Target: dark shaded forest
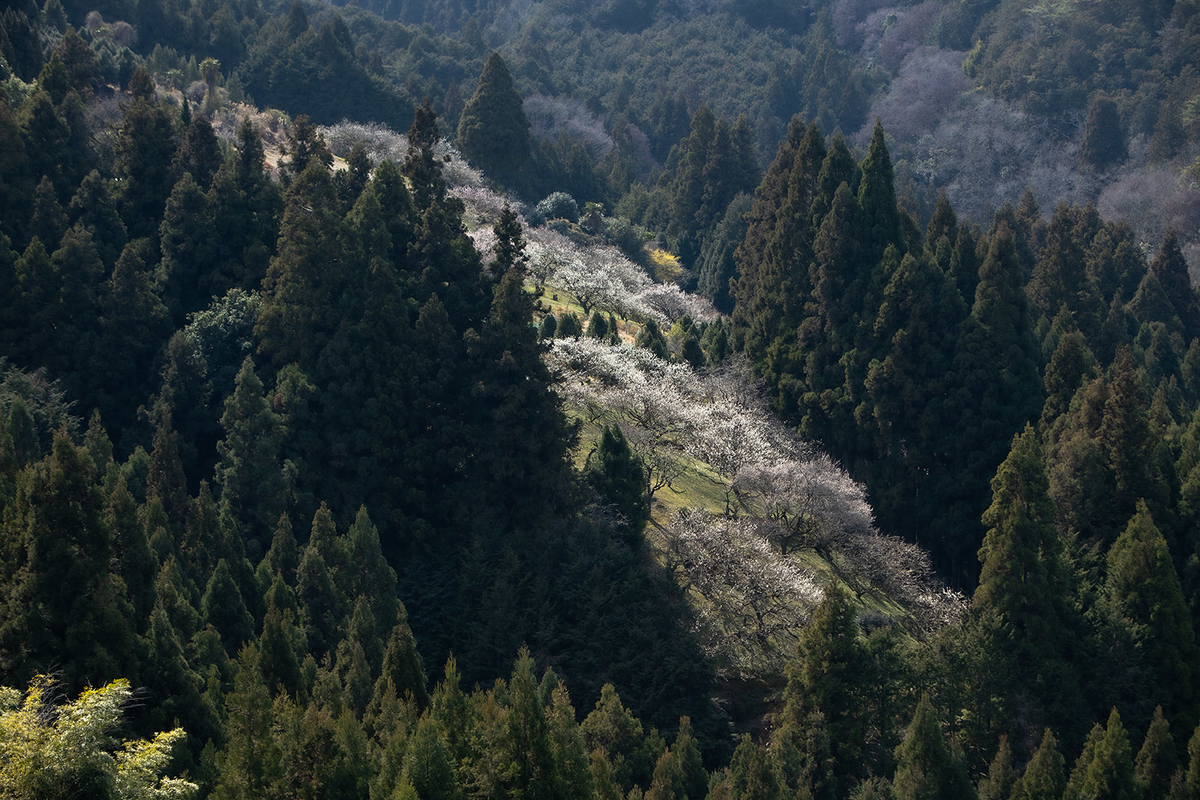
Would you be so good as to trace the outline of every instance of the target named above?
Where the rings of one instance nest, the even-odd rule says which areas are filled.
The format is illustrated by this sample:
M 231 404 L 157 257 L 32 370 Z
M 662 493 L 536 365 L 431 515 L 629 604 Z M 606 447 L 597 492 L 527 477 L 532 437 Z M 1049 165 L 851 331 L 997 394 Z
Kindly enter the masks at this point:
M 0 15 L 0 782 L 15 797 L 1200 798 L 1200 305 L 1189 271 L 1197 193 L 1197 6 L 792 3 L 362 3 L 346 7 L 248 2 L 8 3 Z M 701 370 L 746 358 L 774 413 L 863 485 L 877 526 L 927 550 L 940 577 L 968 598 L 960 620 L 917 631 L 834 580 L 806 619 L 777 674 L 735 686 L 702 648 L 687 587 L 656 557 L 647 466 L 614 427 L 577 460 L 582 426 L 555 390 L 547 339 L 575 336 L 619 341 L 617 311 L 597 300 L 588 323 L 547 315 L 525 244 L 546 225 L 618 249 L 653 280 L 700 293 L 723 314 L 702 328 L 681 325 L 673 351 L 651 317 L 619 323 L 637 327 L 634 345 Z M 969 194 L 979 174 L 950 160 L 917 166 L 921 147 L 971 140 L 950 110 L 981 108 L 941 102 L 946 129 L 888 139 L 905 79 L 962 55 L 954 73 L 1071 162 L 1065 191 L 1040 161 L 1010 203 L 1004 191 Z M 481 255 L 467 223 L 478 213 L 449 189 L 463 156 L 508 197 Z M 339 124 L 406 130 L 404 153 L 385 156 L 335 142 Z M 98 697 L 122 712 L 68 757 L 57 744 Z M 160 757 L 134 781 L 117 741 L 167 732 Z M 1159 196 L 1159 229 L 1109 215 L 1123 198 Z M 235 132 L 218 131 L 221 111 L 245 112 Z

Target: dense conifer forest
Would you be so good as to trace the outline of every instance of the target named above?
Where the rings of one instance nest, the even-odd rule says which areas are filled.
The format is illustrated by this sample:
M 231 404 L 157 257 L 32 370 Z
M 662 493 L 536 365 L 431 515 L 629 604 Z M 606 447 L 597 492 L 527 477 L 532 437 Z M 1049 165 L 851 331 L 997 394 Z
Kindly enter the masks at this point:
M 17 0 L 0 10 L 0 792 L 14 798 L 842 798 L 1200 798 L 1200 294 L 1200 7 L 1190 0 L 1142 3 L 639 0 L 365 0 L 342 6 L 298 0 Z

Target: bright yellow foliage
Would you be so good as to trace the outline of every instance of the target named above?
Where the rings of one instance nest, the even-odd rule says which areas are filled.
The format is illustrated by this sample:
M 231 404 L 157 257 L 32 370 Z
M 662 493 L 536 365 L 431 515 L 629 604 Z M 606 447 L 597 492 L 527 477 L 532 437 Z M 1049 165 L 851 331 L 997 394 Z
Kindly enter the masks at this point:
M 678 279 L 683 271 L 678 258 L 674 255 L 657 247 L 649 247 L 650 259 L 655 278 L 662 283 L 672 283 Z
M 0 688 L 0 798 L 27 798 L 41 800 L 81 796 L 108 797 L 118 800 L 187 800 L 198 790 L 195 784 L 179 779 L 158 778 L 169 762 L 173 746 L 187 735 L 180 728 L 157 734 L 153 740 L 128 740 L 118 743 L 109 734 L 123 722 L 123 708 L 133 693 L 125 679 L 116 680 L 99 689 L 88 689 L 76 700 L 57 707 L 52 701 L 54 682 L 42 674 L 33 680 L 22 701 L 21 692 L 11 688 Z

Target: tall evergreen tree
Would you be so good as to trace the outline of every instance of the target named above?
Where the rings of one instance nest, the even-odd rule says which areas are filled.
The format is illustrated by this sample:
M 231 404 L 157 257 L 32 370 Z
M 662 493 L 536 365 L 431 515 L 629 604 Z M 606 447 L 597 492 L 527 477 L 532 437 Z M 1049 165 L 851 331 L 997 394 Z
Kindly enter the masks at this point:
M 815 611 L 800 640 L 798 662 L 790 674 L 784 697 L 785 705 L 776 729 L 774 747 L 788 785 L 811 793 L 815 797 L 841 797 L 856 783 L 866 777 L 864 753 L 871 726 L 860 683 L 867 671 L 867 656 L 858 638 L 858 626 L 846 591 L 836 583 L 826 589 L 825 597 Z
M 1135 766 L 1136 775 L 1144 797 L 1149 798 L 1170 797 L 1171 783 L 1177 772 L 1178 760 L 1175 744 L 1170 732 L 1170 727 L 1159 705 L 1155 711 L 1143 744 L 1136 757 Z
M 877 119 L 866 157 L 861 165 L 862 176 L 857 195 L 861 212 L 863 260 L 873 267 L 889 245 L 903 248 L 899 211 L 894 191 L 894 175 L 881 121 Z
M 918 704 L 912 721 L 896 753 L 897 765 L 893 786 L 897 800 L 969 799 L 976 796 L 960 757 L 946 740 L 930 699 L 926 694 Z
M 1066 784 L 1065 766 L 1063 758 L 1057 747 L 1057 741 L 1048 727 L 1039 745 L 1021 776 L 1014 783 L 1011 800 L 1058 800 L 1062 797 Z
M 1187 263 L 1182 254 L 1176 233 L 1173 229 L 1167 231 L 1161 244 L 1157 256 L 1150 266 L 1150 272 L 1157 277 L 1172 306 L 1182 323 L 1184 339 L 1188 342 L 1200 334 L 1200 303 L 1188 272 Z
M 1102 798 L 1114 800 L 1135 800 L 1141 796 L 1134 769 L 1133 756 L 1127 733 L 1121 721 L 1119 713 L 1113 707 L 1102 735 L 1088 738 L 1092 746 L 1090 754 L 1086 745 L 1063 796 L 1065 800 L 1073 800 L 1077 798 Z
M 611 504 L 621 517 L 616 528 L 624 532 L 631 544 L 636 546 L 640 544 L 644 526 L 649 519 L 650 511 L 647 495 L 646 473 L 641 461 L 633 452 L 620 428 L 615 426 L 606 426 L 589 466 L 588 481 L 603 501 Z
M 982 518 L 988 529 L 979 556 L 983 566 L 972 604 L 971 634 L 980 636 L 976 656 L 984 672 L 976 687 L 983 699 L 979 722 L 991 731 L 977 731 L 976 736 L 989 737 L 1006 731 L 1019 746 L 1032 747 L 1034 732 L 1046 722 L 1067 726 L 1082 700 L 1077 694 L 1067 694 L 1067 687 L 1079 688 L 1071 662 L 1076 646 L 1074 638 L 1078 625 L 1069 602 L 1070 587 L 1062 542 L 1054 526 L 1055 515 L 1038 435 L 1029 425 L 1014 441 L 1010 452 L 992 482 L 992 503 Z M 1028 719 L 1020 729 L 1011 728 L 1014 719 Z M 1019 718 L 1012 710 L 1017 706 L 1028 710 Z
M 254 621 L 247 608 L 240 591 L 226 561 L 223 557 L 218 563 L 206 587 L 199 610 L 203 621 L 213 626 L 220 634 L 227 652 L 232 652 L 252 641 L 254 634 Z
M 247 355 L 237 376 L 234 392 L 226 401 L 221 423 L 226 437 L 217 447 L 220 457 L 216 470 L 216 483 L 221 489 L 223 501 L 228 502 L 235 517 L 244 525 L 248 540 L 258 544 L 257 552 L 261 553 L 269 546 L 267 541 L 288 504 L 291 482 L 289 466 L 283 462 L 281 455 L 284 439 L 283 422 L 267 402 L 262 384 L 255 372 L 253 362 Z
M 1144 503 L 1139 503 L 1138 511 L 1109 551 L 1107 584 L 1109 595 L 1117 612 L 1131 625 L 1134 638 L 1149 671 L 1147 685 L 1139 692 L 1147 706 L 1151 702 L 1161 703 L 1187 728 L 1196 716 L 1196 700 L 1192 685 L 1194 664 L 1200 663 L 1200 653 L 1195 642 L 1194 629 L 1167 544 Z
M 457 142 L 465 156 L 485 170 L 495 170 L 502 174 L 515 172 L 529 159 L 532 149 L 530 124 L 524 113 L 522 100 L 514 85 L 506 64 L 498 52 L 493 52 L 486 61 L 476 91 L 464 106 L 458 125 Z
M 132 237 L 151 236 L 156 231 L 175 180 L 174 165 L 177 147 L 173 122 L 167 111 L 155 103 L 153 96 L 154 88 L 153 80 L 140 68 L 142 74 L 136 73 L 131 82 L 134 98 L 126 112 L 115 144 L 116 156 L 115 170 L 121 179 L 125 212 L 123 218 Z

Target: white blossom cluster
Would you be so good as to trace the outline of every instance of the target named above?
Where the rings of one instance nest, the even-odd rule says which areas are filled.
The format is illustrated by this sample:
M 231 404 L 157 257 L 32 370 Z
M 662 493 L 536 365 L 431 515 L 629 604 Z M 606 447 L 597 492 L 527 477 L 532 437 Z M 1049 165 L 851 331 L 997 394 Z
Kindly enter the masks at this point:
M 649 433 L 654 442 L 706 463 L 721 474 L 731 476 L 749 463 L 781 461 L 809 456 L 812 450 L 801 442 L 770 413 L 754 385 L 744 361 L 735 357 L 725 369 L 701 374 L 684 363 L 668 363 L 641 347 L 611 345 L 589 338 L 555 340 L 547 356 L 550 366 L 561 375 L 560 390 L 570 404 L 593 420 L 620 424 L 632 443 Z
M 323 135 L 330 150 L 335 156 L 345 158 L 356 143 L 362 143 L 372 164 L 378 164 L 385 160 L 391 160 L 398 164 L 407 157 L 408 137 L 378 123 L 364 124 L 345 120 L 333 126 L 321 126 L 317 129 Z M 440 162 L 444 179 L 449 187 L 482 187 L 486 184 L 482 173 L 468 164 L 454 146 L 444 139 L 434 146 L 434 156 Z
M 574 295 L 588 313 L 594 308 L 630 317 L 653 320 L 659 325 L 668 326 L 685 314 L 697 321 L 709 321 L 717 318 L 718 314 L 709 301 L 702 297 L 684 292 L 677 286 L 655 283 L 643 268 L 628 259 L 618 248 L 608 245 L 580 246 L 567 237 L 546 227 L 528 229 L 526 252 L 530 260 L 529 267 L 531 276 L 539 283 L 561 289 Z
M 697 510 L 686 510 L 665 530 L 663 548 L 667 565 L 686 588 L 704 599 L 702 613 L 697 615 L 698 635 L 709 655 L 715 658 L 721 669 L 746 677 L 757 674 L 781 673 L 793 650 L 798 632 L 807 619 L 808 611 L 820 601 L 823 589 L 817 577 L 794 559 L 780 558 L 753 520 L 724 517 Z
M 876 593 L 904 606 L 919 629 L 934 630 L 962 616 L 964 599 L 938 582 L 926 553 L 917 546 L 878 533 L 864 489 L 830 458 L 799 439 L 770 413 L 744 359 L 734 357 L 722 370 L 700 373 L 685 364 L 664 362 L 645 349 L 587 339 L 555 339 L 546 359 L 560 378 L 559 389 L 568 403 L 590 422 L 619 425 L 646 466 L 651 493 L 677 478 L 691 458 L 705 463 L 726 480 L 726 514 L 716 515 L 697 510 L 686 510 L 661 533 L 663 556 L 692 595 L 705 645 L 733 671 L 743 673 L 776 669 L 790 652 L 795 633 L 812 606 L 820 600 L 819 581 L 802 564 L 802 553 L 816 553 L 837 577 L 857 593 Z

